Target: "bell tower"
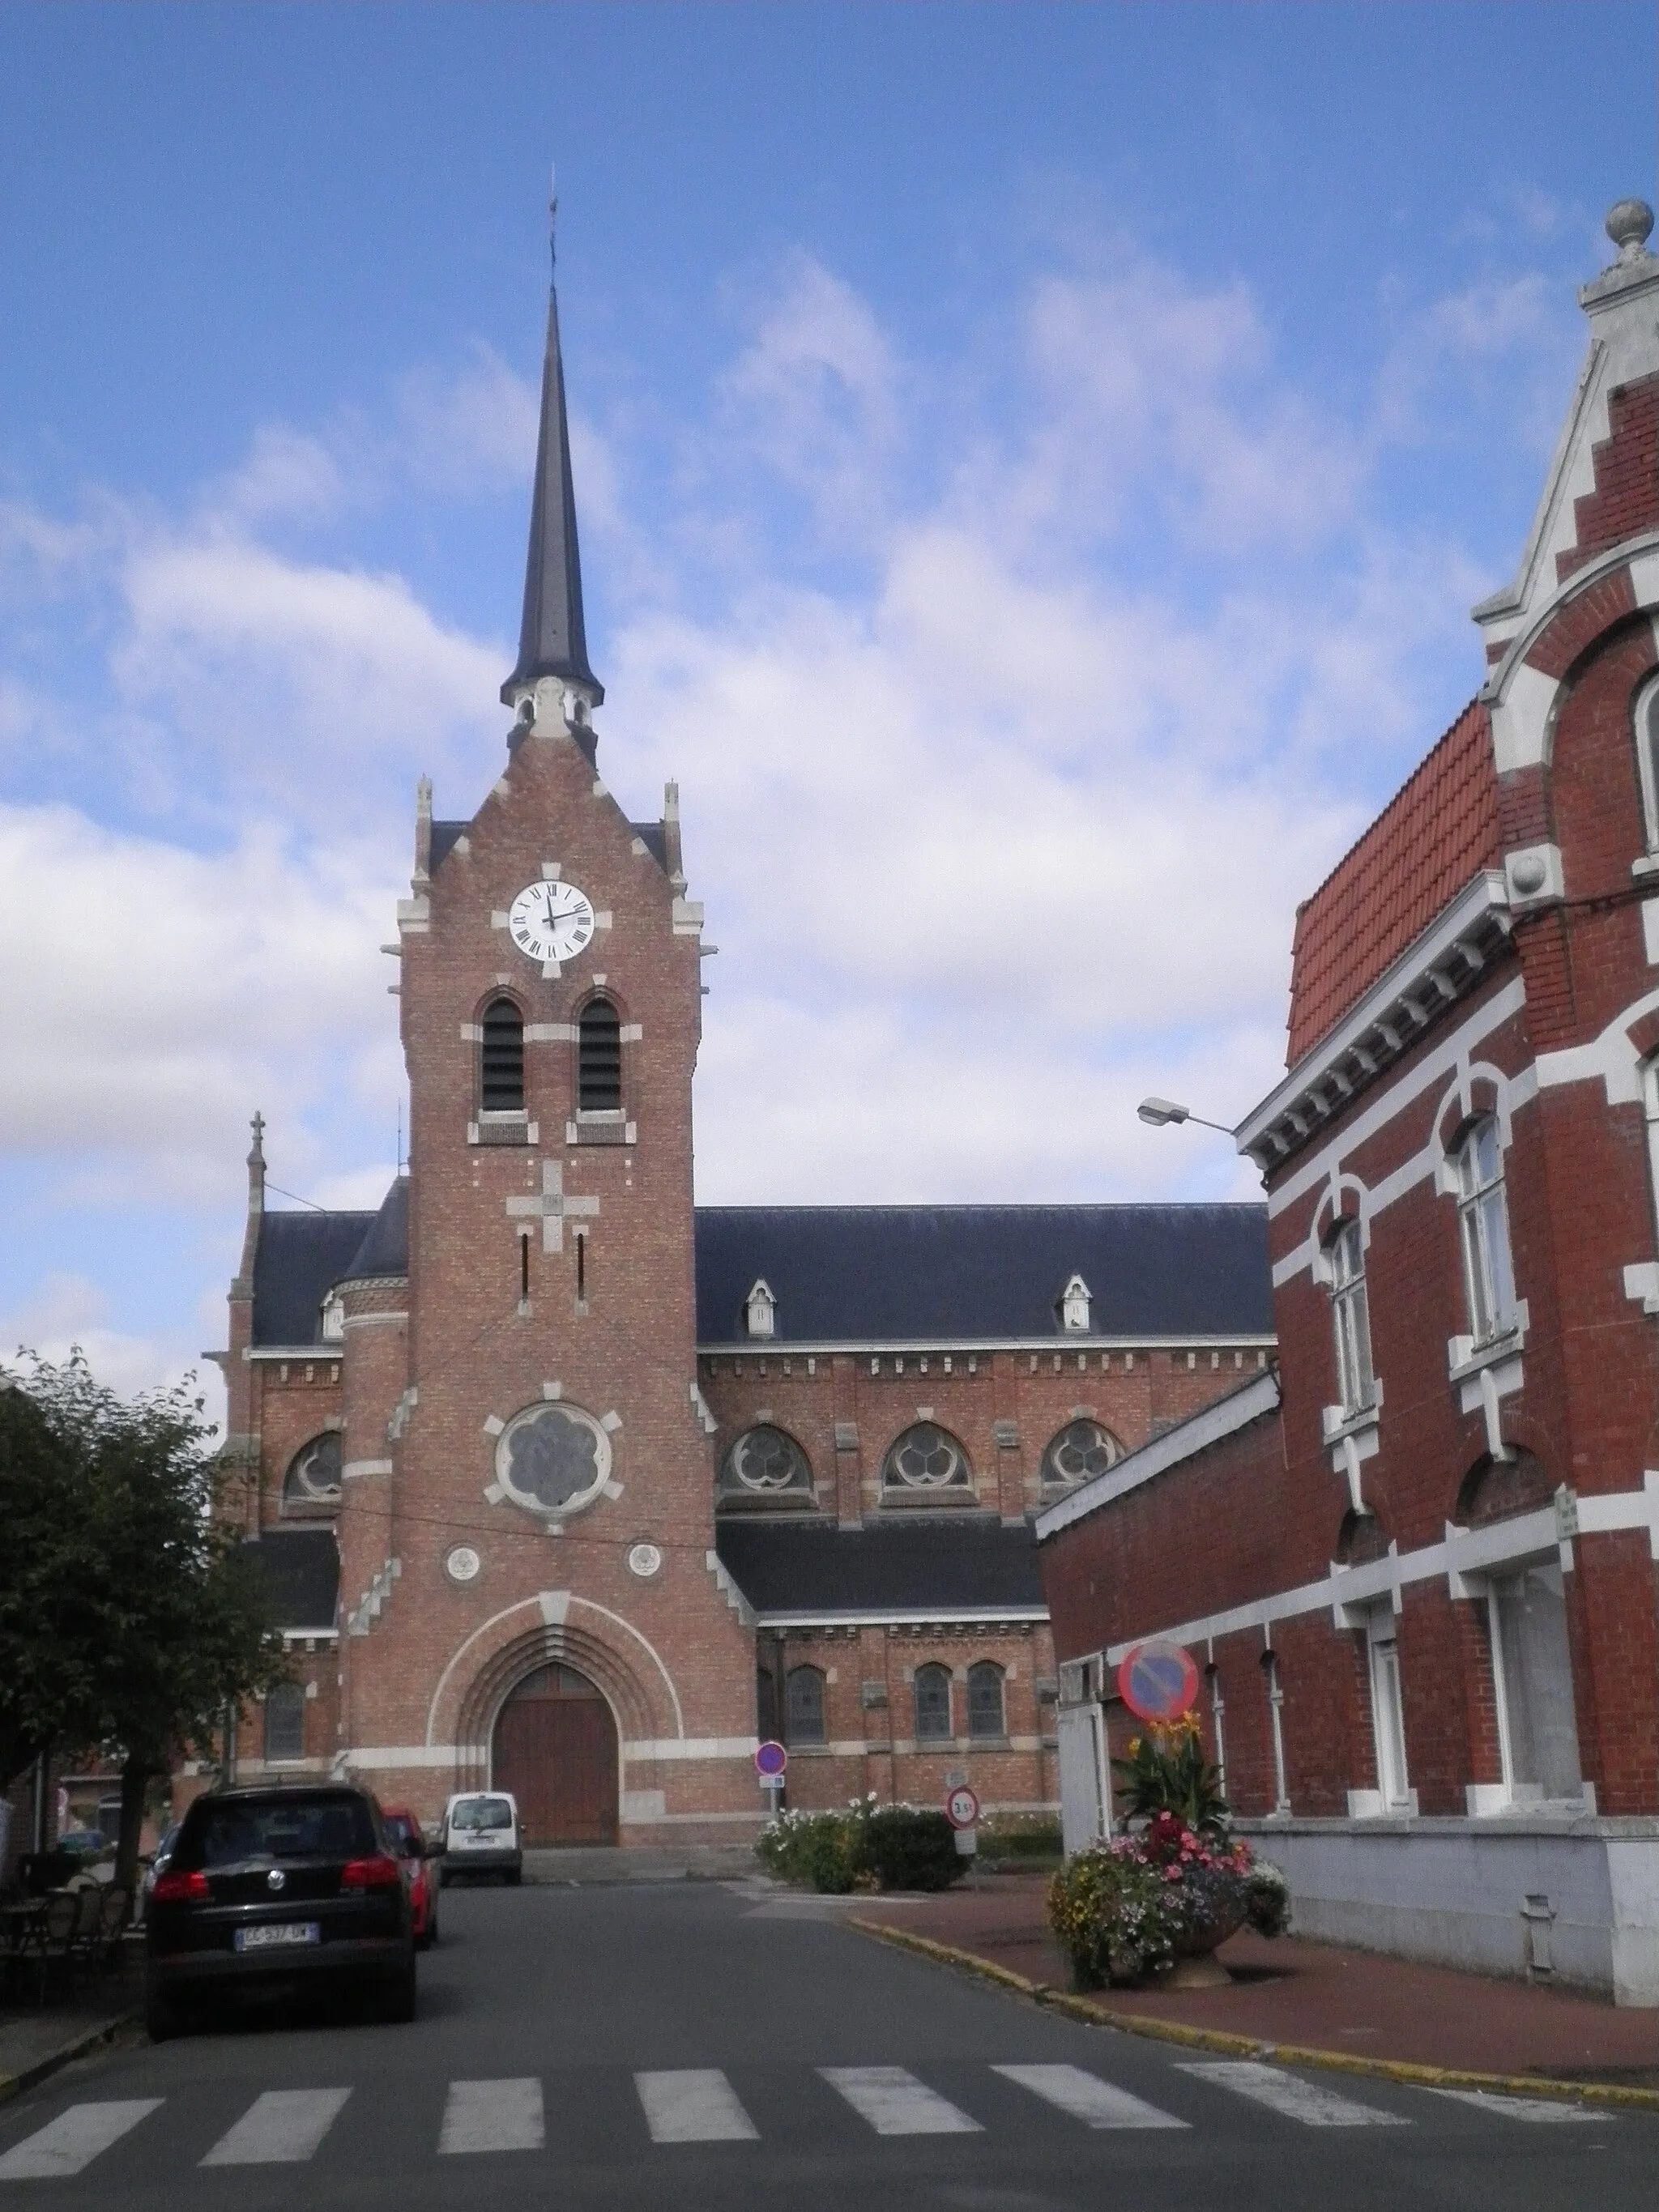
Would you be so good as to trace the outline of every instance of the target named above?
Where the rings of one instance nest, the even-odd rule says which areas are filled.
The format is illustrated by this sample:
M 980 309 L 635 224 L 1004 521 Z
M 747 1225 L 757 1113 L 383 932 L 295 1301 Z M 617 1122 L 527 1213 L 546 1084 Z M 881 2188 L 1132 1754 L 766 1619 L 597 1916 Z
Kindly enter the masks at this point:
M 377 1576 L 382 1596 L 343 1639 L 343 1741 L 366 1778 L 434 1813 L 449 1790 L 491 1784 L 518 1794 L 529 1842 L 666 1839 L 689 1820 L 708 1840 L 754 1830 L 754 1635 L 746 1609 L 714 1559 L 711 1420 L 696 1389 L 691 1085 L 701 1029 L 701 908 L 685 896 L 675 787 L 654 822 L 632 822 L 598 774 L 594 714 L 605 698 L 586 648 L 556 294 L 550 290 L 520 651 L 501 697 L 517 711 L 502 770 L 470 821 L 434 819 L 429 786 L 420 790 L 411 896 L 399 906 L 401 1030 L 410 1091 L 406 1297 L 346 1315 L 350 1359 L 401 1316 L 407 1357 L 348 1425 L 342 1617 Z

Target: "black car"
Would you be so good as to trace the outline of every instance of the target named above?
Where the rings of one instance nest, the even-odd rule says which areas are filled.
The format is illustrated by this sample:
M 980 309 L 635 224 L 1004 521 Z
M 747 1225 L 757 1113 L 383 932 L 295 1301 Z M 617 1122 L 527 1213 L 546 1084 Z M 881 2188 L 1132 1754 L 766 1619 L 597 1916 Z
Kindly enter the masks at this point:
M 146 1916 L 146 2021 L 153 2041 L 179 2033 L 192 2004 L 212 1994 L 326 1980 L 376 1998 L 380 2018 L 397 2022 L 414 2018 L 416 1992 L 412 1913 L 405 1873 L 372 1795 L 344 1784 L 219 1790 L 198 1798 L 186 1811 L 168 1863 L 154 1884 Z

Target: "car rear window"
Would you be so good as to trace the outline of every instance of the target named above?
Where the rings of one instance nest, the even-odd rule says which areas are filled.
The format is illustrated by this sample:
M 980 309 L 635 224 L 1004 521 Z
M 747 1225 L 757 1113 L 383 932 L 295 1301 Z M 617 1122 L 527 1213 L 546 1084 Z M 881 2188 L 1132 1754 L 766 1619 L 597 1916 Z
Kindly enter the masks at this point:
M 512 1806 L 507 1799 L 498 1797 L 463 1799 L 454 1806 L 450 1815 L 450 1826 L 458 1831 L 506 1830 L 512 1826 Z
M 198 1806 L 185 1823 L 177 1857 L 184 1869 L 226 1867 L 251 1860 L 345 1859 L 373 1853 L 377 1848 L 373 1820 L 366 1801 L 343 1792 L 333 1796 L 275 1797 L 262 1801 Z

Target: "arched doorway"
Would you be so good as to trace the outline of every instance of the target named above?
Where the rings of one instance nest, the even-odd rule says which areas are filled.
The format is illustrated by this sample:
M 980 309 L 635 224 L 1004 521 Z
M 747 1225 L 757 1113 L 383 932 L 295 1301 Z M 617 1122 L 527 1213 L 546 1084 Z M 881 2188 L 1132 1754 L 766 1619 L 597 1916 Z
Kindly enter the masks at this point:
M 617 1728 L 607 1700 L 590 1680 L 568 1665 L 556 1662 L 544 1665 L 519 1680 L 502 1706 L 495 1729 L 491 1776 L 495 1786 L 512 1792 L 518 1803 L 523 1841 L 527 1846 L 616 1843 L 617 1832 L 618 1756 Z

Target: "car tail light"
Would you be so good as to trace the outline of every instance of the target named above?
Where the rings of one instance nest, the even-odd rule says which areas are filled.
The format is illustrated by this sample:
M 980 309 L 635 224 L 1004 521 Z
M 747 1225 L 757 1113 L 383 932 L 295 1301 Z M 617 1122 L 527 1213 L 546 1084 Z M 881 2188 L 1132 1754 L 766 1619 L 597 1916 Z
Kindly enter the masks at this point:
M 167 1872 L 157 1877 L 152 1893 L 154 1901 L 162 1903 L 201 1901 L 208 1899 L 210 1893 L 206 1875 L 198 1869 L 187 1872 Z
M 394 1887 L 401 1884 L 402 1874 L 398 1862 L 389 1855 L 378 1855 L 348 1862 L 342 1871 L 340 1884 L 342 1889 L 367 1889 Z

